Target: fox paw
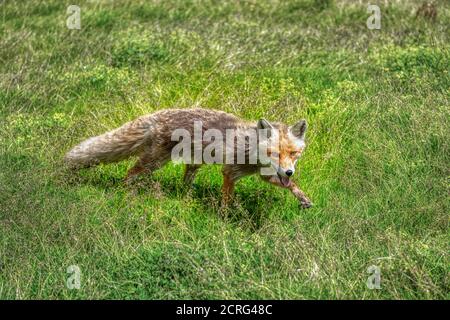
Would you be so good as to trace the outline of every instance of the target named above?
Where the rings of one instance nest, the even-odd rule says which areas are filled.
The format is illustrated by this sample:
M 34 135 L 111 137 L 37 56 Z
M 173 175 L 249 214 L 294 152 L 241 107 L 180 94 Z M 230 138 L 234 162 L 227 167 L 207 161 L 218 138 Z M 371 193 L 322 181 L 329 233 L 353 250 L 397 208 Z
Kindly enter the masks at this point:
M 307 200 L 301 200 L 300 203 L 301 208 L 303 209 L 307 209 L 312 207 L 313 205 L 313 203 L 311 201 Z

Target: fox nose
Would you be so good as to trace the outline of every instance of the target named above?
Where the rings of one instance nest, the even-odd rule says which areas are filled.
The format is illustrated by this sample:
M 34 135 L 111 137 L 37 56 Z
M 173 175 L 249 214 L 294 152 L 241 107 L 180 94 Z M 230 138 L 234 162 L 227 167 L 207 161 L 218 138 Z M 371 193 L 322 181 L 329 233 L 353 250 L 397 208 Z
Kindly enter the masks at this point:
M 285 174 L 289 177 L 292 176 L 293 172 L 293 171 L 289 169 L 290 170 L 286 170 Z

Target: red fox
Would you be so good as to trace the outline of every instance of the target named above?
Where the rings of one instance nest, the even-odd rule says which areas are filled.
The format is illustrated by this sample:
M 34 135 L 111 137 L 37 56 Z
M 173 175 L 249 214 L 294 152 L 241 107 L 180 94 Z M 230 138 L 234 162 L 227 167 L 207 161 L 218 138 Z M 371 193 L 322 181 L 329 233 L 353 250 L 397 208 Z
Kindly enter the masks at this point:
M 232 197 L 235 181 L 244 176 L 259 173 L 263 180 L 291 191 L 300 202 L 302 208 L 308 208 L 313 205 L 308 198 L 291 179 L 295 171 L 295 166 L 305 147 L 306 120 L 302 120 L 291 126 L 279 123 L 271 123 L 264 119 L 254 122 L 244 121 L 229 113 L 213 110 L 198 108 L 194 109 L 168 109 L 142 116 L 116 129 L 101 135 L 90 138 L 76 146 L 65 155 L 65 162 L 72 168 L 88 167 L 101 163 L 117 162 L 137 155 L 138 161 L 127 173 L 126 182 L 141 173 L 152 172 L 174 158 L 174 150 L 179 148 L 180 140 L 175 138 L 174 132 L 181 131 L 186 135 L 194 136 L 194 141 L 187 139 L 188 146 L 195 152 L 211 150 L 212 140 L 216 147 L 225 146 L 220 140 L 223 136 L 227 137 L 225 147 L 213 149 L 210 153 L 214 162 L 205 161 L 206 157 L 189 161 L 193 157 L 191 152 L 184 156 L 186 164 L 184 179 L 187 184 L 192 182 L 199 167 L 206 163 L 223 163 L 223 173 L 222 202 L 226 206 Z M 196 137 L 196 126 L 201 123 L 200 138 Z M 263 169 L 271 169 L 265 173 Z M 256 148 L 251 144 L 256 142 Z M 237 144 L 236 141 L 245 141 Z M 257 137 L 252 133 L 258 133 Z

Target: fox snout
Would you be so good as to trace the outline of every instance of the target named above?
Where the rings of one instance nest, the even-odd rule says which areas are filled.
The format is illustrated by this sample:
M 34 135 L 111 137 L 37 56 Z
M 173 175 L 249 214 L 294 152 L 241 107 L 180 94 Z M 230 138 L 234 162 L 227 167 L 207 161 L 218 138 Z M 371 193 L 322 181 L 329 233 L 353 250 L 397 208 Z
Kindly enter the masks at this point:
M 277 173 L 282 176 L 286 177 L 290 177 L 294 174 L 295 170 L 295 168 L 290 168 L 286 169 L 280 166 L 278 166 L 278 168 Z

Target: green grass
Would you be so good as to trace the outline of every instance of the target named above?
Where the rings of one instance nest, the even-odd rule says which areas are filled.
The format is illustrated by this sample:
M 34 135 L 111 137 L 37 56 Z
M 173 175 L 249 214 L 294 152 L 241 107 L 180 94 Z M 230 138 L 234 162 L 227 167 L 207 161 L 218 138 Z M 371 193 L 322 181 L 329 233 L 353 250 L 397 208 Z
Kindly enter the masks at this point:
M 449 178 L 450 174 L 449 41 L 450 10 L 443 0 L 438 3 L 438 19 L 434 22 L 414 16 L 420 1 L 382 1 L 382 30 L 368 30 L 366 5 L 344 0 L 328 1 L 81 1 L 81 30 L 68 30 L 65 26 L 67 2 L 55 1 L 1 1 L 0 22 L 0 299 L 160 298 L 285 299 L 449 299 Z M 202 168 L 191 190 L 186 191 L 181 181 L 182 167 L 171 165 L 126 187 L 121 181 L 133 160 L 72 173 L 62 167 L 62 157 L 67 150 L 84 139 L 116 127 L 140 115 L 164 108 L 196 106 L 221 109 L 248 119 L 266 118 L 291 123 L 303 117 L 309 121 L 308 148 L 299 164 L 300 175 L 294 177 L 316 205 L 311 210 L 301 210 L 292 194 L 265 184 L 256 177 L 244 178 L 237 186 L 235 203 L 228 219 L 219 217 L 221 177 L 219 165 Z M 80 291 L 66 288 L 67 266 L 78 265 L 82 273 Z M 365 286 L 371 264 L 381 269 L 381 290 L 371 290 Z

